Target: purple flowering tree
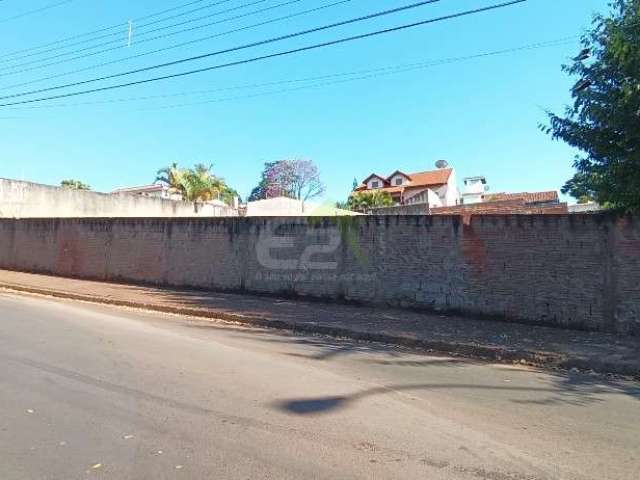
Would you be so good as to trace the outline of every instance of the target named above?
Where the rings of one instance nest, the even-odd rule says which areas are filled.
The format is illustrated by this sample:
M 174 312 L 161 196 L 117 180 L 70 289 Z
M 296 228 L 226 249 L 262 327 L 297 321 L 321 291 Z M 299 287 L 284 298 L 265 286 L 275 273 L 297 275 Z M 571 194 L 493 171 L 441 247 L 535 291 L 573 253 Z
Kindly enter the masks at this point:
M 251 199 L 270 198 L 280 196 L 284 196 L 305 201 L 316 197 L 324 193 L 325 189 L 324 185 L 321 180 L 317 166 L 311 160 L 295 159 L 288 159 L 275 162 L 267 162 L 265 166 L 260 184 L 252 191 Z

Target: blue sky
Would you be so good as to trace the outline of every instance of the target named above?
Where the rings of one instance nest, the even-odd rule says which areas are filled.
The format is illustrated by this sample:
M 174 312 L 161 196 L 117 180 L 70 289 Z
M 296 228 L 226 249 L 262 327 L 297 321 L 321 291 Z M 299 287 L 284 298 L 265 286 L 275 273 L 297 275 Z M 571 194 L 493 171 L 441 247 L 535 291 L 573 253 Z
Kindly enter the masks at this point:
M 607 10 L 607 0 L 530 0 L 524 4 L 361 41 L 252 64 L 118 90 L 23 107 L 0 108 L 0 176 L 54 184 L 65 178 L 78 178 L 100 191 L 153 182 L 156 170 L 175 161 L 184 166 L 213 162 L 215 171 L 245 196 L 257 182 L 263 162 L 292 157 L 310 158 L 318 164 L 327 187 L 327 199 L 345 199 L 355 178 L 362 179 L 372 172 L 387 174 L 397 169 L 409 172 L 431 169 L 437 159 L 445 159 L 457 169 L 458 176 L 485 175 L 493 192 L 558 189 L 571 174 L 575 152 L 541 133 L 537 126 L 545 120 L 545 109 L 560 111 L 570 100 L 571 81 L 559 67 L 579 50 L 577 38 L 555 46 L 438 65 L 395 74 L 327 85 L 327 80 L 247 88 L 248 85 L 285 81 L 473 55 L 579 35 L 588 27 L 593 12 Z M 145 31 L 240 7 L 236 10 L 161 31 L 168 33 L 276 5 L 284 0 L 230 0 L 216 7 L 208 0 L 136 24 L 132 47 L 126 47 L 126 21 L 189 3 L 185 0 L 72 0 L 60 6 L 17 18 L 11 17 L 59 2 L 55 0 L 0 1 L 0 96 L 85 79 L 217 50 L 410 3 L 417 0 L 355 0 L 311 14 L 155 54 L 20 87 L 11 86 L 172 45 L 330 3 L 336 0 L 305 0 L 251 16 L 144 43 Z M 172 73 L 269 53 L 493 4 L 500 0 L 442 0 L 437 3 L 371 21 L 158 71 L 151 74 Z M 42 65 L 71 58 L 70 51 L 89 48 L 105 39 L 18 59 L 37 50 L 11 56 L 5 54 L 121 23 L 113 32 L 114 51 L 49 66 Z M 204 9 L 145 28 L 144 23 L 200 7 Z M 174 96 L 116 103 L 111 100 L 162 95 Z M 233 88 L 211 93 L 176 95 L 192 91 Z M 141 79 L 152 75 L 148 73 L 125 78 Z

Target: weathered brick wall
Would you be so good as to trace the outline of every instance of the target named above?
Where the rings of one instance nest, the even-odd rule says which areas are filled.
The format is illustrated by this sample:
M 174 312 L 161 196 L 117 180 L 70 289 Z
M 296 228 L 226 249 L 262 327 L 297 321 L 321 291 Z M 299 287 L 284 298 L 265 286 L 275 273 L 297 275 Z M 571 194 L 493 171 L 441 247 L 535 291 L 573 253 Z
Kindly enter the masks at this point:
M 472 217 L 468 225 L 456 216 L 374 216 L 337 219 L 274 218 L 164 219 L 0 219 L 0 267 L 76 277 L 215 289 L 299 295 L 467 313 L 550 325 L 640 334 L 640 225 L 637 218 L 600 214 L 596 215 L 500 215 Z

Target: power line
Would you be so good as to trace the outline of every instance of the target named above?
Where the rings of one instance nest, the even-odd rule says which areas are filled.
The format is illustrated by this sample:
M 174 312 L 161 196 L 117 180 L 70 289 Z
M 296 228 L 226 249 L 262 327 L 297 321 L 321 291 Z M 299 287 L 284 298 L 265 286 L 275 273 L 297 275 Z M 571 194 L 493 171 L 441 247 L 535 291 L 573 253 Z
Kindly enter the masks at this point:
M 20 87 L 91 70 L 98 68 L 131 60 L 142 57 L 175 49 L 232 34 L 271 24 L 316 12 L 322 10 L 352 2 L 353 0 L 340 0 L 335 2 L 294 13 L 278 17 L 242 27 L 240 27 L 172 45 L 122 58 L 96 64 L 57 74 L 39 78 L 24 82 L 5 86 L 2 90 L 10 89 Z M 270 7 L 265 8 L 217 21 L 205 26 L 222 23 L 269 10 L 296 3 L 305 0 L 289 0 Z M 137 43 L 144 43 L 159 38 L 165 38 L 169 35 L 144 40 Z M 90 57 L 94 53 L 86 55 Z
M 117 39 L 70 52 L 63 53 L 50 57 L 20 64 L 0 68 L 0 72 L 7 70 L 13 70 L 6 73 L 0 73 L 0 77 L 9 76 L 70 62 L 112 51 L 121 50 L 122 46 L 111 47 L 101 50 L 80 55 L 70 58 L 38 65 L 41 62 L 73 54 L 116 43 L 121 43 L 121 39 Z M 244 14 L 240 14 L 212 22 L 172 32 L 141 40 L 136 40 L 136 45 L 166 38 L 223 23 L 243 18 L 297 3 L 306 0 L 289 0 L 275 5 L 255 10 Z M 251 2 L 235 7 L 213 13 L 206 16 L 184 22 L 182 24 L 190 23 L 259 4 L 268 0 L 256 0 Z M 175 24 L 136 34 L 138 38 L 155 32 L 172 28 L 181 24 Z M 146 54 L 140 54 L 113 61 L 116 63 L 141 56 Z M 34 64 L 37 66 L 17 70 L 13 69 Z M 63 75 L 53 75 L 45 79 L 56 78 Z M 322 6 L 309 11 L 316 11 L 326 7 Z M 258 26 L 273 22 L 264 22 L 256 25 Z M 189 41 L 184 44 L 197 43 L 194 41 Z M 16 86 L 28 84 L 33 82 L 26 82 Z M 291 18 L 298 15 L 291 15 L 286 18 Z M 204 37 L 208 39 L 218 35 Z M 15 85 L 5 88 L 15 87 Z
M 347 25 L 380 17 L 438 2 L 439 0 L 423 0 L 419 2 L 392 9 L 377 12 L 363 16 L 293 33 L 221 50 L 173 61 L 109 75 L 72 83 L 14 94 L 1 96 L 0 100 L 24 96 L 96 82 L 168 67 L 233 52 L 277 42 Z
M 117 43 L 122 43 L 122 39 L 113 39 L 101 43 L 78 49 L 53 55 L 48 57 L 32 60 L 14 65 L 4 66 L 2 70 L 17 68 L 24 66 L 32 65 L 62 57 L 79 53 Z M 0 61 L 0 63 L 8 63 L 34 56 L 65 49 L 70 47 L 82 45 L 98 40 L 119 35 L 123 32 L 112 32 L 96 37 L 61 46 L 11 59 Z M 148 35 L 155 32 L 172 28 L 188 23 L 197 21 L 267 1 L 268 0 L 255 0 L 252 2 L 248 3 L 222 11 L 170 25 L 139 33 L 135 36 L 141 36 Z M 207 8 L 210 8 L 237 0 L 218 0 L 218 1 L 202 6 L 192 10 L 156 20 L 145 24 L 136 26 L 136 31 L 152 25 L 160 23 Z M 19 73 L 31 70 L 29 69 L 16 71 L 15 73 Z
M 398 74 L 415 71 L 442 65 L 446 65 L 514 53 L 566 45 L 574 42 L 580 36 L 570 36 L 514 47 L 460 56 L 374 68 L 375 69 L 366 69 L 293 79 L 289 79 L 258 83 L 253 83 L 209 89 L 143 96 L 119 98 L 75 103 L 70 104 L 34 105 L 10 108 L 10 110 L 65 108 L 135 102 L 215 93 L 277 86 L 330 80 L 344 78 L 338 83 L 343 83 Z M 261 93 L 249 96 L 233 97 L 222 99 L 206 100 L 180 104 L 151 107 L 161 109 L 215 103 L 220 100 L 250 98 L 277 93 L 282 93 L 295 90 L 333 84 L 339 81 L 297 87 L 293 90 L 289 89 Z
M 434 18 L 358 35 L 320 43 L 298 48 L 223 64 L 219 64 L 194 70 L 130 82 L 81 91 L 72 92 L 58 95 L 2 104 L 0 106 L 3 107 L 33 103 L 94 93 L 148 83 L 226 68 L 289 55 L 354 41 L 373 37 L 417 27 L 429 24 L 507 7 L 526 2 L 528 0 L 512 0 L 512 1 Z M 29 92 L 5 97 L 0 97 L 0 99 L 13 98 L 20 96 L 29 95 Z
M 142 108 L 139 110 L 159 110 L 172 109 L 238 100 L 248 99 L 275 95 L 309 89 L 312 89 L 377 78 L 400 74 L 428 68 L 436 66 L 449 64 L 519 51 L 563 45 L 569 43 L 565 41 L 563 42 L 555 42 L 539 46 L 531 46 L 509 49 L 505 49 L 498 51 L 460 57 L 456 57 L 418 64 L 405 66 L 385 67 L 373 70 L 368 73 L 364 71 L 358 76 L 326 81 L 309 85 L 247 95 L 206 100 L 177 104 L 173 104 Z M 325 76 L 325 79 L 340 76 L 340 74 Z M 289 81 L 284 81 L 281 83 L 286 83 Z
M 0 55 L 0 59 L 6 57 L 55 45 L 87 36 L 118 28 L 122 28 L 126 22 L 122 22 L 117 24 L 91 31 L 67 37 L 43 44 L 18 50 Z M 206 1 L 207 0 L 194 0 L 189 2 L 157 12 L 133 19 L 134 22 L 138 22 L 164 14 L 173 11 Z
M 0 23 L 3 23 L 18 19 L 45 11 L 51 9 L 70 3 L 75 0 L 64 0 L 51 4 L 32 10 L 27 11 L 17 14 L 13 16 L 0 19 Z

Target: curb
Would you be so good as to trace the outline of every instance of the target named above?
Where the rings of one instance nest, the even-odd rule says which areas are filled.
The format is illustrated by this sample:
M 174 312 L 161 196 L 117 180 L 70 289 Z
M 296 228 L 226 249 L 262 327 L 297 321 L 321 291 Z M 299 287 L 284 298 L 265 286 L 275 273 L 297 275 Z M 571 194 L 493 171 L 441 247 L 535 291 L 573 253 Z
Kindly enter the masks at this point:
M 261 317 L 253 317 L 210 309 L 189 308 L 113 299 L 114 298 L 79 294 L 50 289 L 30 287 L 0 282 L 0 290 L 18 293 L 32 294 L 56 298 L 142 310 L 233 322 L 244 325 L 288 331 L 297 334 L 323 335 L 338 338 L 346 338 L 357 341 L 391 344 L 430 353 L 436 353 L 506 364 L 518 363 L 541 368 L 566 370 L 573 369 L 593 371 L 598 373 L 631 376 L 640 379 L 640 369 L 634 365 L 594 361 L 589 359 L 573 358 L 561 353 L 479 345 L 425 340 L 405 336 L 357 331 L 342 327 L 334 327 L 313 323 L 293 323 Z

